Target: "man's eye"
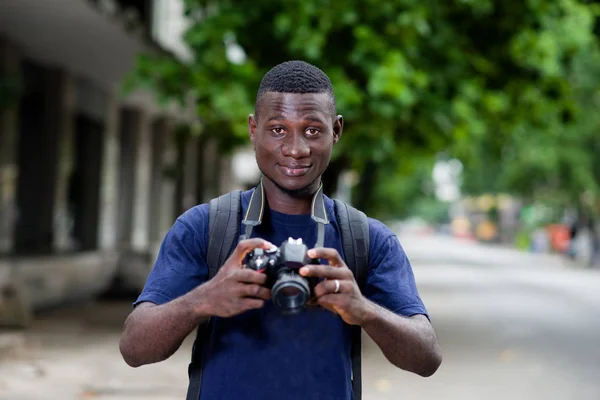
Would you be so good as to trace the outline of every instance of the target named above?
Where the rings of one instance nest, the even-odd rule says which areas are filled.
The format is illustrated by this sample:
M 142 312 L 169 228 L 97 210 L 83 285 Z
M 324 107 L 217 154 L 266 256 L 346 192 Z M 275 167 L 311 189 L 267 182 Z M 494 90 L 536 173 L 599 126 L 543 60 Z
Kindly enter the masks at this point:
M 313 136 L 318 135 L 319 131 L 320 130 L 316 129 L 310 128 L 311 129 L 307 129 L 306 133 L 310 136 Z
M 274 134 L 278 135 L 282 135 L 284 133 L 284 129 L 282 128 L 274 128 L 271 130 Z

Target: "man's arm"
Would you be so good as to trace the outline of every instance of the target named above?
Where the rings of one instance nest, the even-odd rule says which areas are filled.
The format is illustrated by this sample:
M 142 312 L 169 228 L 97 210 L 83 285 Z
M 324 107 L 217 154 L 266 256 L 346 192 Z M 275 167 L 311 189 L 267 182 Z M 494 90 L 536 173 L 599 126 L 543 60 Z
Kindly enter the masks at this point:
M 132 367 L 136 367 L 165 360 L 175 353 L 181 345 L 184 339 L 200 324 L 208 320 L 208 313 L 194 306 L 197 302 L 200 306 L 207 303 L 201 300 L 202 295 L 191 292 L 170 302 L 160 305 L 148 302 L 140 303 L 126 319 L 119 347 L 125 362 Z M 199 301 L 193 297 L 200 297 Z
M 375 342 L 379 347 L 389 362 L 402 369 L 413 372 L 421 376 L 426 377 L 433 375 L 441 365 L 442 353 L 435 332 L 428 319 L 422 315 L 417 315 L 410 317 L 404 317 L 396 314 L 366 299 L 368 312 L 365 319 L 360 325 Z
M 242 262 L 248 252 L 257 247 L 267 249 L 273 245 L 261 239 L 250 239 L 240 241 L 232 254 L 212 279 L 176 299 L 161 305 L 145 302 L 138 305 L 126 320 L 120 342 L 120 351 L 127 364 L 135 367 L 168 359 L 180 347 L 184 339 L 199 325 L 211 316 L 226 317 L 237 315 L 251 309 L 261 308 L 266 300 L 270 298 L 270 290 L 262 286 L 267 276 L 256 271 L 242 268 Z
M 361 326 L 377 344 L 390 362 L 400 368 L 420 375 L 425 377 L 430 376 L 438 369 L 442 359 L 441 350 L 432 326 L 427 318 L 421 315 L 416 315 L 412 317 L 403 317 L 384 308 L 363 296 L 356 282 L 352 273 L 341 258 L 337 250 L 330 248 L 319 248 L 310 250 L 308 255 L 312 258 L 321 258 L 329 261 L 329 265 L 310 265 L 302 267 L 300 271 L 301 275 L 318 277 L 326 279 L 315 287 L 314 293 L 318 303 L 325 308 L 339 315 L 348 324 Z

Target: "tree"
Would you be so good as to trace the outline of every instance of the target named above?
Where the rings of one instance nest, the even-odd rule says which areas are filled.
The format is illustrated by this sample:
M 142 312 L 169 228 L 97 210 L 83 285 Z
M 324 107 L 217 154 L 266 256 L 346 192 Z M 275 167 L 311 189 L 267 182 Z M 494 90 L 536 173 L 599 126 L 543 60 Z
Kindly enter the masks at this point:
M 507 92 L 516 104 L 513 108 L 516 114 L 503 119 L 493 126 L 497 134 L 471 138 L 468 149 L 465 143 L 457 143 L 456 147 L 469 168 L 466 190 L 472 193 L 479 194 L 486 191 L 509 191 L 530 199 L 537 199 L 549 195 L 562 197 L 564 203 L 578 203 L 582 193 L 586 192 L 597 197 L 600 183 L 599 162 L 596 153 L 600 144 L 597 139 L 600 128 L 600 116 L 597 110 L 600 105 L 600 75 L 597 70 L 600 60 L 600 45 L 595 32 L 597 8 L 567 0 L 555 3 L 551 11 L 541 20 L 536 41 L 531 39 L 533 33 L 523 32 L 513 47 L 516 59 L 539 77 L 537 85 L 513 87 L 513 93 Z
M 578 19 L 559 18 L 554 14 L 564 12 L 570 16 L 588 13 L 586 6 L 571 0 L 530 0 L 522 2 L 471 0 L 444 2 L 429 0 L 291 0 L 284 2 L 258 0 L 218 1 L 186 0 L 186 12 L 193 23 L 184 37 L 195 56 L 188 65 L 163 56 L 145 55 L 139 58 L 132 83 L 149 85 L 167 99 L 183 101 L 192 95 L 203 124 L 203 134 L 217 139 L 223 152 L 247 141 L 246 117 L 253 109 L 256 90 L 263 74 L 277 63 L 292 59 L 303 59 L 322 68 L 332 78 L 339 110 L 346 119 L 345 135 L 336 149 L 326 180 L 333 183 L 344 168 L 352 168 L 360 173 L 360 190 L 355 191 L 355 205 L 369 212 L 381 207 L 374 196 L 381 179 L 394 178 L 377 171 L 403 171 L 401 165 L 414 154 L 433 154 L 452 145 L 457 154 L 470 154 L 469 143 L 506 132 L 505 125 L 513 127 L 535 125 L 539 117 L 519 108 L 529 101 L 552 99 L 560 102 L 564 94 L 552 79 L 552 73 L 570 58 L 569 52 L 557 52 L 549 41 L 548 30 L 539 28 L 548 24 L 563 34 L 566 40 Z M 239 61 L 227 56 L 237 49 L 244 57 Z M 546 76 L 533 66 L 543 63 Z M 585 39 L 577 36 L 570 41 L 576 44 Z M 335 189 L 330 184 L 325 187 L 329 193 Z M 538 53 L 529 54 L 530 47 Z
M 563 0 L 552 4 L 538 26 L 535 34 L 528 31 L 522 32 L 513 47 L 515 57 L 523 67 L 539 77 L 538 85 L 518 87 L 510 97 L 516 100 L 514 109 L 518 113 L 494 126 L 499 135 L 474 138 L 469 149 L 461 153 L 466 164 L 466 191 L 476 194 L 484 192 L 509 192 L 530 202 L 545 203 L 560 211 L 569 208 L 576 208 L 591 230 L 593 247 L 598 248 L 598 234 L 595 229 L 600 212 L 600 115 L 600 74 L 597 67 L 600 63 L 599 23 L 597 2 L 582 2 Z

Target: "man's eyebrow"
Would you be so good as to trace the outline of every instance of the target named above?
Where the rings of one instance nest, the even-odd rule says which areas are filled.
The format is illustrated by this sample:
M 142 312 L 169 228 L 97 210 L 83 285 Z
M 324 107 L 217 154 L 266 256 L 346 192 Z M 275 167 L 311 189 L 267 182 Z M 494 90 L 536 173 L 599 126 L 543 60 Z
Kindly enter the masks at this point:
M 315 122 L 322 123 L 324 122 L 323 119 L 315 116 L 308 116 L 304 118 L 304 119 Z
M 324 123 L 323 119 L 316 116 L 307 116 L 302 119 L 306 120 L 319 123 Z M 283 116 L 279 115 L 275 115 L 268 118 L 267 117 L 267 122 L 272 121 L 282 121 L 287 119 Z
M 266 119 L 268 120 L 266 121 L 285 121 L 286 118 L 282 115 L 275 115 Z M 319 122 L 323 122 L 323 118 L 312 116 L 309 115 L 309 116 L 304 117 L 303 119 L 310 121 Z

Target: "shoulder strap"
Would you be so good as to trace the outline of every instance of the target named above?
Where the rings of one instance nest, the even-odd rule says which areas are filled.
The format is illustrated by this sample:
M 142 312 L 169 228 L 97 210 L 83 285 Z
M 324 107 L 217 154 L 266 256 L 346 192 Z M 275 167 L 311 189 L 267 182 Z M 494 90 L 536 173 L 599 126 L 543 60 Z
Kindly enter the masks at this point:
M 346 264 L 351 269 L 362 292 L 365 287 L 368 270 L 369 254 L 369 227 L 367 215 L 353 207 L 348 205 L 340 200 L 334 199 L 337 219 L 341 232 L 342 245 Z
M 239 236 L 239 231 L 241 211 L 241 191 L 237 190 L 211 200 L 209 204 L 208 241 L 206 258 L 209 270 L 208 279 L 212 279 L 216 274 L 231 252 Z M 186 400 L 199 400 L 202 378 L 203 350 L 209 338 L 211 323 L 210 319 L 198 327 L 196 338 L 193 345 L 191 361 L 188 368 L 189 383 Z
M 369 226 L 367 216 L 362 212 L 354 208 L 339 200 L 334 199 L 337 219 L 340 228 L 343 252 L 346 263 L 353 273 L 361 291 L 365 290 L 368 271 L 370 237 Z M 352 345 L 351 349 L 353 396 L 354 400 L 361 400 L 362 396 L 361 339 L 361 327 L 352 327 Z
M 211 200 L 209 204 L 210 208 L 209 217 L 209 230 L 207 252 L 207 262 L 209 269 L 209 279 L 213 278 L 229 255 L 239 236 L 239 232 L 241 211 L 241 191 L 236 190 Z

